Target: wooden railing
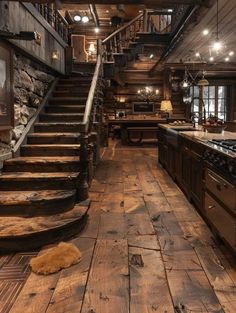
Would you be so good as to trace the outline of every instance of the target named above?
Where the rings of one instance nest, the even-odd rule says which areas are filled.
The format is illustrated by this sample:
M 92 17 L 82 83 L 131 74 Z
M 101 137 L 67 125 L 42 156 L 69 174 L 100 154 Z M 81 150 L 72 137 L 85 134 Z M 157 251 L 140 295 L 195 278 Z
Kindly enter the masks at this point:
M 113 60 L 113 53 L 122 53 L 124 48 L 128 48 L 130 42 L 135 41 L 136 36 L 137 32 L 141 31 L 143 28 L 143 14 L 139 14 L 139 15 L 129 22 L 114 32 L 112 34 L 102 41 L 102 44 L 104 48 L 104 52 L 105 60 L 109 61 Z
M 64 18 L 54 7 L 52 3 L 42 4 L 35 3 L 34 5 L 35 7 L 44 18 L 56 31 L 65 42 L 68 42 L 68 24 L 66 20 Z
M 88 176 L 90 172 L 89 168 L 89 164 L 93 164 L 97 163 L 99 159 L 100 141 L 102 121 L 102 97 L 101 97 L 103 86 L 103 64 L 101 47 L 101 43 L 99 40 L 97 45 L 98 49 L 98 52 L 96 65 L 89 92 L 86 103 L 84 116 L 81 127 L 80 142 L 80 160 L 81 168 L 80 191 L 84 193 L 84 199 L 88 196 L 86 193 L 88 190 L 88 184 L 90 180 Z M 92 150 L 89 143 L 89 137 L 92 131 L 96 133 L 96 142 Z
M 149 11 L 151 12 L 148 12 L 147 31 L 148 32 L 162 34 L 167 34 L 171 32 L 172 18 L 172 14 L 167 12 Z

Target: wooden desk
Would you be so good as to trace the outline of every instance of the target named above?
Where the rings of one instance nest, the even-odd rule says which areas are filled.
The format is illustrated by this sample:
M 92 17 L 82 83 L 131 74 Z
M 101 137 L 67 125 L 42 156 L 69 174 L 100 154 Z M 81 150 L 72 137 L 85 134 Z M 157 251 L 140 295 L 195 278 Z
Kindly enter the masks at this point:
M 140 127 L 144 127 L 146 133 L 146 129 L 150 127 L 150 131 L 158 126 L 158 124 L 162 123 L 166 123 L 166 119 L 162 119 L 158 117 L 154 116 L 141 116 L 137 115 L 139 116 L 132 116 L 124 118 L 116 119 L 112 119 L 108 120 L 109 128 L 110 128 L 114 125 L 119 125 L 121 130 L 121 139 L 123 144 L 126 144 L 130 142 L 130 139 L 129 128 L 135 127 L 139 128 Z M 156 132 L 154 138 L 156 139 Z

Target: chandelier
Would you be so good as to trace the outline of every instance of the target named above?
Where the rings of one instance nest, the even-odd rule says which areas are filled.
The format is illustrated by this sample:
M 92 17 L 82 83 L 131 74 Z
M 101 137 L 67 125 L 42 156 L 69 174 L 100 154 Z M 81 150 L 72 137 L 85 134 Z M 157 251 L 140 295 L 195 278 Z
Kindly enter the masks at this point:
M 202 35 L 206 37 L 207 41 L 210 42 L 210 45 L 206 44 L 205 47 L 207 46 L 208 47 L 207 52 L 195 51 L 195 56 L 194 56 L 196 60 L 207 63 L 226 62 L 230 62 L 231 59 L 234 55 L 234 51 L 228 47 L 226 45 L 222 39 L 220 39 L 219 24 L 219 0 L 217 0 L 216 5 L 216 28 L 215 32 L 212 33 L 214 38 L 214 40 L 213 41 L 209 39 L 210 32 L 207 28 L 202 31 Z
M 147 86 L 143 88 L 138 90 L 137 93 L 140 99 L 148 102 L 152 101 L 156 101 L 159 97 L 159 89 L 154 89 L 154 88 L 150 86 Z
M 195 75 L 191 73 L 189 69 L 185 65 L 185 71 L 183 80 L 180 82 L 180 86 L 183 90 L 184 91 L 188 91 L 191 86 L 193 85 L 204 86 L 208 86 L 209 84 L 208 80 L 204 77 L 205 73 L 204 71 L 198 71 Z

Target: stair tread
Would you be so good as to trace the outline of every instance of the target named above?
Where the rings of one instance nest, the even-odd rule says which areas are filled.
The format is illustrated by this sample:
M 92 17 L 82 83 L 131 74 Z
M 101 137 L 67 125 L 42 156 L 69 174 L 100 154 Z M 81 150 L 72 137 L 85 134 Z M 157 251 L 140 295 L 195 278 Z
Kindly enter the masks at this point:
M 76 100 L 80 100 L 82 99 L 87 100 L 87 97 L 82 96 L 84 97 L 72 97 L 74 96 L 63 97 L 59 96 L 61 97 L 53 97 L 49 100 L 60 100 L 58 101 L 64 100 L 62 101 L 66 100 L 70 100 L 68 101 L 72 100 L 74 101 Z
M 32 163 L 43 163 L 54 162 L 58 163 L 65 162 L 71 162 L 80 161 L 80 157 L 78 156 L 60 156 L 62 157 L 54 156 L 40 156 L 42 157 L 36 156 L 32 156 L 26 157 L 28 156 L 21 156 L 23 157 L 18 157 L 11 159 L 5 161 L 4 164 L 12 164 L 17 162 L 18 163 L 27 163 L 25 162 Z
M 39 122 L 34 124 L 40 126 L 55 125 L 75 125 L 75 126 L 83 124 L 80 122 L 64 122 L 61 121 L 57 122 Z
M 0 217 L 0 241 L 6 238 L 12 238 L 23 237 L 39 233 L 48 232 L 52 229 L 61 228 L 66 225 L 72 223 L 86 215 L 88 210 L 88 206 L 87 201 L 85 204 L 81 203 L 74 206 L 74 208 L 69 211 L 62 213 L 49 216 L 25 218 L 23 217 Z
M 44 113 L 40 115 L 42 116 L 46 116 L 44 115 L 49 116 L 53 116 L 51 117 L 56 116 L 60 116 L 58 117 L 65 116 L 82 116 L 85 114 L 83 113 L 72 113 L 64 112 L 62 113 Z
M 33 201 L 33 203 L 37 202 L 41 202 L 63 199 L 73 196 L 77 193 L 75 189 L 73 190 L 48 190 L 26 191 L 1 191 L 0 196 L 0 206 L 2 205 L 6 206 L 19 205 L 31 205 Z
M 66 148 L 64 149 L 68 148 L 72 149 L 73 148 L 77 149 L 80 148 L 80 144 L 36 144 L 38 145 L 32 144 L 26 144 L 28 145 L 23 145 L 20 147 L 31 147 L 36 149 L 41 147 L 44 148 L 52 149 L 53 148 Z
M 77 178 L 77 177 L 79 174 L 79 172 L 45 172 L 47 173 L 39 172 L 3 172 L 0 176 L 0 180 L 15 179 L 15 180 L 19 179 L 20 180 L 24 179 L 28 180 L 37 179 L 45 179 L 72 178 Z
M 32 133 L 27 136 L 30 137 L 56 137 L 54 136 L 61 137 L 78 137 L 82 134 L 78 133 L 73 133 L 75 132 L 71 133 L 55 132 L 47 133 L 49 132 L 34 132 L 36 133 Z

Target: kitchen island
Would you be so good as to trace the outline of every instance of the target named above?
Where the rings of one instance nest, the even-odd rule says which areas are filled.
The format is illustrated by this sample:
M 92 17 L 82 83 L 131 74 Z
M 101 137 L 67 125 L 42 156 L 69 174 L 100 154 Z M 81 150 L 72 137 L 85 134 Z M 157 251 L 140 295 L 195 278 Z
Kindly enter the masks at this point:
M 236 250 L 236 154 L 236 133 L 224 131 L 221 133 L 208 133 L 201 130 L 189 127 L 187 130 L 183 130 L 183 126 L 161 124 L 160 127 L 158 142 L 159 153 L 158 157 L 159 161 L 184 192 L 187 197 L 195 206 L 212 227 L 235 252 Z

